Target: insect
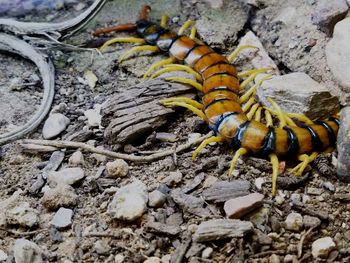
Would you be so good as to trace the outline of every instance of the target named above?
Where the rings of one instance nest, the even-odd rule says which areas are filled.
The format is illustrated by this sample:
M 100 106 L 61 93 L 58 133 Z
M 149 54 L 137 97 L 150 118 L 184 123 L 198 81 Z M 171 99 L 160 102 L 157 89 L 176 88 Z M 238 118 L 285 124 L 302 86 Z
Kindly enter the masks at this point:
M 196 29 L 193 25 L 194 21 L 186 21 L 177 33 L 166 28 L 166 17 L 162 17 L 160 24 L 153 23 L 147 18 L 151 8 L 145 5 L 141 10 L 138 22 L 96 30 L 95 35 L 99 35 L 110 32 L 131 31 L 136 31 L 140 37 L 115 38 L 108 41 L 101 47 L 102 51 L 106 47 L 117 42 L 128 42 L 140 44 L 125 53 L 119 60 L 122 61 L 131 54 L 135 52 L 147 51 L 168 53 L 170 57 L 152 65 L 144 76 L 156 77 L 163 73 L 178 70 L 185 71 L 193 75 L 195 79 L 172 77 L 165 80 L 189 84 L 204 94 L 201 103 L 191 99 L 183 97 L 169 98 L 161 101 L 162 105 L 186 107 L 208 123 L 210 129 L 214 131 L 215 135 L 203 141 L 194 152 L 192 158 L 195 159 L 199 152 L 207 145 L 214 142 L 227 142 L 236 150 L 231 162 L 229 173 L 231 175 L 237 161 L 240 156 L 248 154 L 257 155 L 269 159 L 272 165 L 272 196 L 276 195 L 277 188 L 276 184 L 279 171 L 279 159 L 294 156 L 301 162 L 290 171 L 296 175 L 301 175 L 309 163 L 315 159 L 319 152 L 327 150 L 334 146 L 339 126 L 339 119 L 333 116 L 327 120 L 314 122 L 305 116 L 300 114 L 283 112 L 279 106 L 270 98 L 270 102 L 273 108 L 262 107 L 255 99 L 256 90 L 270 75 L 264 77 L 252 85 L 255 78 L 258 74 L 268 71 L 269 68 L 251 70 L 243 72 L 238 72 L 235 66 L 230 64 L 240 51 L 245 48 L 256 48 L 252 46 L 241 46 L 232 53 L 226 57 L 216 52 L 207 45 L 196 38 Z M 192 26 L 190 36 L 184 35 L 184 31 Z M 278 127 L 274 126 L 274 122 L 278 122 Z M 160 69 L 152 75 L 152 71 Z M 174 64 L 176 62 L 184 64 Z

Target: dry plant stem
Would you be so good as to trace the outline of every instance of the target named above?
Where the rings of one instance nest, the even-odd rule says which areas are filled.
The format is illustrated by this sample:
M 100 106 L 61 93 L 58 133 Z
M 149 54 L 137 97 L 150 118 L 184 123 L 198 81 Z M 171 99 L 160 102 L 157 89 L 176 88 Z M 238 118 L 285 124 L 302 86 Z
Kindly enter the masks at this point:
M 124 159 L 122 160 L 131 161 L 137 163 L 146 163 L 155 161 L 160 159 L 166 156 L 173 155 L 174 153 L 178 153 L 190 148 L 195 145 L 197 145 L 203 141 L 203 140 L 212 136 L 212 132 L 207 133 L 209 134 L 203 136 L 192 142 L 187 143 L 179 146 L 175 149 L 171 149 L 159 152 L 146 156 L 138 156 L 120 153 L 115 152 L 107 150 L 99 149 L 84 143 L 79 142 L 65 141 L 36 140 L 26 139 L 19 141 L 20 145 L 23 149 L 31 149 L 25 146 L 29 145 L 36 145 L 49 146 L 59 148 L 73 148 L 80 149 L 85 151 L 104 155 L 113 158 Z

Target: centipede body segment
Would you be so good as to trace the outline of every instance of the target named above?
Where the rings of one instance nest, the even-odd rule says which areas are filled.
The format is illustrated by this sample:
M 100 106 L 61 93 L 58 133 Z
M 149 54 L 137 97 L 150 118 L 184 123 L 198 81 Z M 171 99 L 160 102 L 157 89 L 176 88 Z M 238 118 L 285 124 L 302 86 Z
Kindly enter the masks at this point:
M 284 113 L 273 101 L 274 109 L 264 108 L 254 100 L 256 86 L 245 97 L 243 90 L 254 78 L 257 74 L 264 70 L 253 70 L 247 73 L 248 77 L 243 83 L 239 76 L 246 74 L 237 72 L 236 67 L 230 63 L 238 51 L 227 57 L 216 52 L 208 46 L 194 37 L 193 30 L 190 36 L 179 34 L 164 27 L 148 20 L 149 7 L 144 7 L 141 12 L 140 19 L 134 24 L 121 25 L 110 29 L 97 30 L 97 34 L 113 31 L 129 30 L 134 28 L 141 38 L 134 38 L 129 42 L 144 43 L 146 46 L 140 46 L 134 51 L 158 51 L 169 54 L 170 58 L 151 67 L 153 71 L 158 67 L 164 66 L 159 73 L 188 68 L 188 72 L 195 71 L 198 82 L 196 86 L 192 80 L 169 78 L 175 81 L 191 84 L 203 93 L 202 103 L 183 98 L 170 98 L 161 102 L 167 106 L 182 106 L 191 110 L 206 121 L 216 136 L 204 141 L 199 147 L 194 156 L 207 144 L 213 142 L 227 142 L 233 148 L 237 150 L 231 163 L 230 174 L 232 171 L 235 163 L 239 156 L 246 154 L 254 154 L 265 158 L 269 158 L 273 166 L 273 179 L 272 194 L 276 195 L 276 179 L 278 171 L 278 157 L 296 157 L 302 162 L 292 170 L 298 175 L 302 173 L 309 162 L 313 161 L 318 152 L 322 152 L 330 147 L 334 146 L 339 126 L 339 120 L 333 116 L 327 120 L 313 122 L 302 116 Z M 271 115 L 275 116 L 279 121 L 279 127 L 273 126 Z M 174 61 L 188 65 L 179 67 L 173 66 Z M 261 122 L 263 112 L 265 116 L 265 123 Z M 297 120 L 302 124 L 296 125 L 292 118 Z M 183 27 L 178 31 L 182 32 L 187 28 Z M 246 103 L 242 108 L 241 101 Z M 118 38 L 113 42 L 119 42 Z

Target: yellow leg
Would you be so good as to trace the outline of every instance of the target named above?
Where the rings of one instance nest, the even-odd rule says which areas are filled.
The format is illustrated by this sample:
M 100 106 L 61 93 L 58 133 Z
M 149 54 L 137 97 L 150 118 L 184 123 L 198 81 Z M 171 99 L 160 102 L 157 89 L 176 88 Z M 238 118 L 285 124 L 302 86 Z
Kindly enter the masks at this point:
M 137 46 L 132 48 L 126 52 L 120 57 L 119 62 L 121 62 L 128 56 L 133 53 L 143 51 L 150 51 L 155 52 L 159 51 L 159 48 L 155 46 L 148 45 L 145 45 L 141 46 Z
M 276 196 L 277 190 L 277 180 L 279 169 L 279 163 L 278 158 L 276 154 L 270 154 L 269 156 L 271 164 L 272 164 L 272 195 L 273 197 Z
M 248 120 L 251 120 L 253 117 L 255 113 L 259 107 L 260 105 L 259 103 L 255 103 L 250 110 L 246 115 L 247 115 Z
M 193 26 L 191 29 L 190 38 L 192 39 L 196 39 L 196 35 L 197 31 L 196 27 Z
M 161 102 L 162 105 L 167 106 L 179 106 L 184 107 L 188 109 L 207 122 L 207 118 L 203 112 L 203 111 L 189 104 L 184 102 L 179 102 L 176 101 L 172 102 L 165 102 L 163 103 Z
M 191 79 L 182 78 L 176 77 L 171 77 L 164 79 L 168 81 L 173 81 L 186 84 L 190 85 L 196 88 L 197 90 L 202 92 L 203 90 L 203 86 L 199 83 Z
M 258 74 L 261 74 L 257 72 L 256 72 L 252 74 L 240 84 L 239 88 L 240 90 L 244 90 L 250 82 L 252 82 Z
M 295 113 L 286 113 L 287 115 L 288 116 L 292 118 L 294 118 L 307 124 L 307 125 L 311 125 L 315 123 L 314 122 L 304 115 Z
M 263 82 L 271 77 L 271 75 L 268 75 L 266 76 L 261 79 L 255 84 L 246 92 L 240 97 L 240 103 L 242 103 L 246 101 L 256 90 Z
M 269 67 L 267 68 L 256 69 L 240 72 L 237 74 L 239 78 L 245 77 L 249 76 L 254 73 L 262 73 L 266 72 L 270 70 L 273 70 L 273 68 Z
M 161 22 L 160 23 L 161 27 L 164 27 L 164 29 L 167 25 L 168 20 L 168 16 L 164 15 L 161 17 Z
M 160 103 L 164 103 L 179 102 L 184 102 L 200 110 L 204 109 L 203 108 L 203 104 L 200 103 L 192 99 L 185 97 L 172 97 L 174 98 L 169 98 L 161 100 Z
M 248 151 L 247 149 L 243 148 L 239 148 L 235 153 L 231 162 L 231 163 L 229 171 L 229 175 L 227 176 L 231 177 L 236 163 L 239 157 L 245 155 Z
M 295 167 L 289 172 L 293 173 L 296 177 L 297 176 L 301 175 L 309 163 L 310 163 L 316 158 L 318 154 L 317 152 L 312 152 L 310 156 L 306 154 L 303 154 L 298 156 L 298 160 L 303 161 Z
M 261 113 L 263 108 L 260 106 L 259 106 L 255 114 L 254 120 L 258 122 L 262 121 L 261 120 Z
M 283 112 L 279 106 L 272 98 L 268 98 L 269 101 L 275 109 L 277 116 L 280 122 L 279 127 L 282 128 L 285 126 L 286 126 L 286 120 Z
M 162 66 L 176 62 L 176 58 L 172 57 L 173 58 L 169 58 L 158 62 L 153 64 L 145 73 L 143 77 L 144 79 L 148 77 L 149 77 L 152 72 L 153 71 L 157 68 Z
M 264 113 L 265 115 L 265 119 L 267 127 L 273 126 L 273 122 L 272 117 L 269 111 L 270 110 L 265 109 Z
M 186 71 L 186 72 L 191 74 L 195 77 L 197 81 L 202 81 L 202 79 L 199 73 L 198 73 L 188 66 L 184 65 L 176 64 L 167 64 L 169 65 L 165 65 L 164 68 L 159 70 L 152 75 L 151 78 L 154 78 L 162 74 L 167 72 L 178 71 Z
M 100 51 L 102 52 L 105 48 L 115 43 L 133 43 L 144 44 L 145 42 L 145 40 L 141 38 L 129 37 L 124 37 L 126 38 L 120 37 L 118 38 L 114 38 L 107 41 L 100 47 Z
M 186 29 L 195 24 L 195 21 L 189 20 L 187 20 L 181 27 L 178 31 L 178 35 L 182 35 Z
M 228 61 L 231 63 L 241 50 L 249 48 L 259 49 L 258 47 L 251 45 L 243 45 L 238 47 L 237 47 L 231 54 L 227 56 Z
M 243 105 L 242 109 L 244 113 L 245 112 L 248 111 L 250 107 L 251 107 L 255 100 L 254 97 L 252 97 Z
M 196 160 L 195 159 L 201 150 L 209 144 L 215 142 L 221 142 L 225 140 L 220 136 L 214 136 L 209 138 L 208 138 L 203 141 L 197 148 L 194 152 L 192 156 L 192 160 Z

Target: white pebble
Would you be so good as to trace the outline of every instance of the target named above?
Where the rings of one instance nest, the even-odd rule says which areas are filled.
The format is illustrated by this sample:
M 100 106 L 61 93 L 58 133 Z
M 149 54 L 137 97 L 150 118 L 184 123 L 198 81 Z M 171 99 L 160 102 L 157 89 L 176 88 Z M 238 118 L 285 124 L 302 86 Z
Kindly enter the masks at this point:
M 108 162 L 106 165 L 106 171 L 108 176 L 113 178 L 124 177 L 128 174 L 129 168 L 128 164 L 123 160 L 121 159 L 117 159 L 112 162 Z
M 303 226 L 303 218 L 301 214 L 292 212 L 287 217 L 285 221 L 286 227 L 286 229 L 296 231 L 300 231 Z
M 324 237 L 318 239 L 312 243 L 312 254 L 314 258 L 327 258 L 329 254 L 336 246 L 334 242 L 331 237 Z
M 42 134 L 44 139 L 51 139 L 57 136 L 66 129 L 70 121 L 67 117 L 60 113 L 53 113 L 55 114 L 51 114 L 45 122 L 43 127 Z

